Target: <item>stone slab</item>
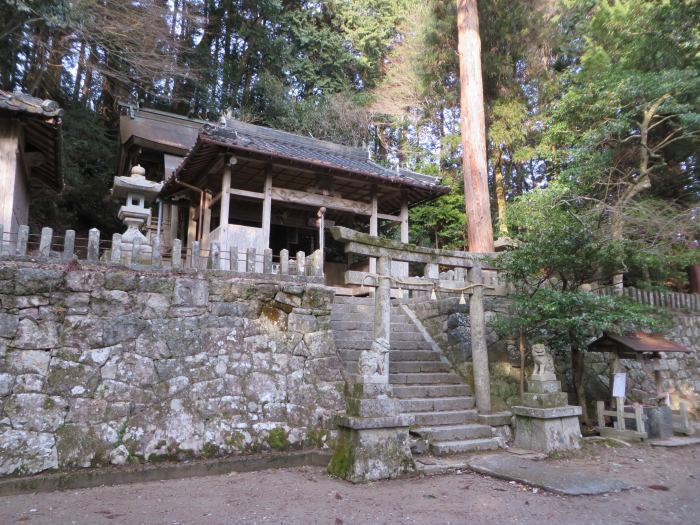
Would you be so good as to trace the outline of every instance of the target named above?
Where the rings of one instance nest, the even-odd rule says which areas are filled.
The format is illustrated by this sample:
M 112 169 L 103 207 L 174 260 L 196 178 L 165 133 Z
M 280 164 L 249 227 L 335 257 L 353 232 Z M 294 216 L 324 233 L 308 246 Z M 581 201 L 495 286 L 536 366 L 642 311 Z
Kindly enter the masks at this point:
M 601 494 L 626 490 L 633 488 L 630 484 L 621 480 L 607 477 L 602 472 L 594 474 L 580 472 L 576 467 L 556 463 L 548 460 L 540 461 L 519 457 L 505 453 L 473 457 L 469 462 L 469 467 L 476 472 L 498 478 L 522 483 L 565 495 L 577 496 Z
M 670 438 L 660 439 L 653 439 L 648 442 L 653 446 L 674 448 L 675 447 L 680 447 L 696 445 L 700 445 L 700 437 L 685 437 L 675 436 Z
M 399 412 L 397 401 L 392 398 L 364 399 L 346 398 L 346 412 L 347 416 L 366 418 L 390 417 L 397 416 Z
M 512 412 L 517 416 L 521 416 L 540 419 L 553 419 L 557 418 L 579 416 L 583 412 L 580 406 L 568 405 L 570 406 L 547 408 L 540 408 L 521 406 L 516 406 L 512 407 Z
M 551 381 L 528 380 L 528 392 L 535 393 L 552 393 L 561 392 L 561 381 L 549 380 Z
M 327 451 L 302 451 L 298 452 L 269 453 L 194 461 L 103 468 L 97 469 L 93 468 L 61 473 L 39 474 L 30 476 L 5 479 L 0 480 L 0 497 L 20 494 L 52 492 L 58 490 L 72 490 L 102 486 L 127 484 L 228 474 L 232 472 L 249 472 L 262 470 L 306 466 L 327 466 L 332 454 Z
M 356 430 L 377 429 L 407 427 L 411 426 L 414 422 L 414 418 L 407 415 L 402 415 L 386 417 L 366 418 L 340 415 L 336 417 L 336 421 L 339 426 Z
M 488 414 L 478 414 L 478 423 L 491 426 L 498 426 L 509 425 L 511 424 L 512 414 L 510 411 L 504 411 Z

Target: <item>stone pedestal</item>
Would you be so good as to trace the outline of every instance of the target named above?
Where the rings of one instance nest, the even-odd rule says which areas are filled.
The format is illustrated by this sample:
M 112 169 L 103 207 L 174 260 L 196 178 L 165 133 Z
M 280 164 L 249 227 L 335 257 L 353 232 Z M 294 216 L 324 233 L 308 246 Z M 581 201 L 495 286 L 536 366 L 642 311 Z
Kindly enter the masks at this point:
M 338 416 L 337 421 L 339 431 L 333 456 L 328 467 L 329 473 L 351 482 L 356 483 L 395 478 L 413 472 L 415 468 L 410 449 L 409 427 L 413 422 L 412 418 L 398 413 L 397 403 L 391 397 L 391 386 L 386 384 L 356 383 L 346 393 L 347 415 Z
M 560 382 L 555 380 L 545 380 L 531 379 L 528 383 L 528 392 L 524 394 L 524 406 L 515 406 L 511 408 L 515 418 L 515 437 L 514 446 L 520 448 L 548 453 L 556 451 L 579 449 L 581 436 L 578 417 L 582 412 L 581 407 L 567 405 L 567 394 L 561 391 Z

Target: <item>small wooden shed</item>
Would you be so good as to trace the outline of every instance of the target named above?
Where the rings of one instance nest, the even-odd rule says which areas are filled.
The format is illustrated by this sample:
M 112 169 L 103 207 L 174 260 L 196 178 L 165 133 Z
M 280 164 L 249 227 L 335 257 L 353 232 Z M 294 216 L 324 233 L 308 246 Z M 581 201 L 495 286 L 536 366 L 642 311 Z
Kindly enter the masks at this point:
M 608 352 L 613 354 L 612 375 L 625 371 L 621 359 L 632 359 L 643 362 L 653 370 L 657 401 L 660 406 L 644 406 L 637 404 L 633 406 L 636 420 L 635 431 L 626 430 L 624 420 L 627 416 L 625 410 L 625 397 L 615 397 L 616 411 L 605 411 L 603 401 L 598 401 L 598 430 L 603 435 L 633 436 L 643 439 L 647 437 L 666 437 L 673 434 L 672 412 L 667 402 L 667 393 L 664 388 L 661 375 L 660 358 L 663 352 L 689 353 L 691 350 L 660 335 L 637 332 L 624 335 L 606 333 L 588 346 L 590 352 Z M 615 429 L 605 428 L 604 416 L 614 416 L 617 420 Z M 642 412 L 647 423 L 642 423 Z
M 15 234 L 21 224 L 28 224 L 30 189 L 36 184 L 42 184 L 60 192 L 63 188 L 61 119 L 63 111 L 56 102 L 36 98 L 20 92 L 9 92 L 0 90 L 0 224 L 6 233 Z

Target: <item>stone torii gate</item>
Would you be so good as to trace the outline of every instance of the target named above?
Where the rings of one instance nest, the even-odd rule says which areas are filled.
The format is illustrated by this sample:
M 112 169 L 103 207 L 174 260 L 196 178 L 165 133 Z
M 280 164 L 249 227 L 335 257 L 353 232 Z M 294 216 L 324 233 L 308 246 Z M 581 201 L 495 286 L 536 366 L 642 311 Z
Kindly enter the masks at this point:
M 351 271 L 346 272 L 346 283 L 364 285 L 371 279 L 375 288 L 375 305 L 373 339 L 371 348 L 362 352 L 358 364 L 359 372 L 353 384 L 347 385 L 346 396 L 346 415 L 339 417 L 339 438 L 328 471 L 353 483 L 396 477 L 415 470 L 409 446 L 409 426 L 413 423 L 408 416 L 400 415 L 389 382 L 389 355 L 391 332 L 391 290 L 394 283 L 405 289 L 426 290 L 437 285 L 470 295 L 471 336 L 476 405 L 481 414 L 491 413 L 490 384 L 483 300 L 485 284 L 481 264 L 489 260 L 491 255 L 425 248 L 379 238 L 342 227 L 332 227 L 331 232 L 336 241 L 346 242 L 345 253 L 377 258 L 377 274 Z M 425 277 L 406 278 L 399 280 L 391 276 L 391 261 L 425 264 Z M 436 271 L 440 265 L 456 268 L 465 277 L 462 281 L 440 281 Z

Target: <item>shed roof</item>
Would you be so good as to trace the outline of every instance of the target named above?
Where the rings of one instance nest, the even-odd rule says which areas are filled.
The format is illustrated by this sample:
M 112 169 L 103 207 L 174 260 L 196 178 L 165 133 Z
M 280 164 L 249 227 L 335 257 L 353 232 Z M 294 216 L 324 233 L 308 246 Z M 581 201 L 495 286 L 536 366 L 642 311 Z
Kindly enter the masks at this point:
M 618 353 L 622 357 L 633 357 L 638 354 L 646 353 L 677 352 L 689 353 L 691 350 L 679 344 L 669 340 L 658 334 L 650 334 L 642 332 L 638 332 L 625 335 L 619 335 L 606 333 L 588 346 L 589 351 Z
M 36 151 L 42 153 L 45 158 L 45 162 L 32 168 L 32 175 L 56 191 L 60 191 L 63 187 L 62 150 L 62 137 L 61 128 L 63 111 L 55 101 L 41 99 L 19 92 L 11 92 L 0 90 L 0 114 L 11 115 L 21 119 L 23 123 L 26 147 L 27 151 Z

